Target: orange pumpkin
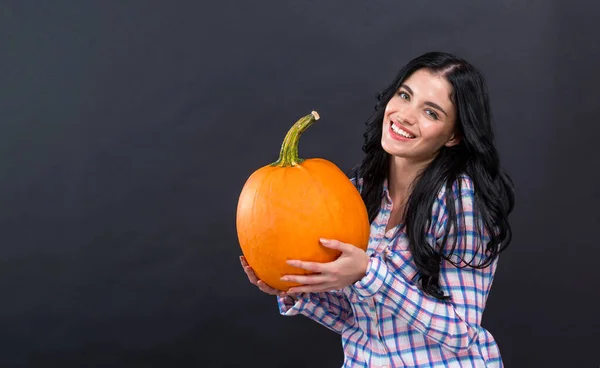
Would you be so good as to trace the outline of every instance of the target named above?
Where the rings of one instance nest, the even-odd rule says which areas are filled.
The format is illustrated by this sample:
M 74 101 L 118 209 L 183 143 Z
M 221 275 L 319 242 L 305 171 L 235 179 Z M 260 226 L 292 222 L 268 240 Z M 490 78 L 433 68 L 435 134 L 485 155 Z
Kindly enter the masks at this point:
M 310 274 L 308 271 L 287 265 L 285 260 L 296 259 L 315 262 L 329 262 L 335 260 L 341 252 L 321 246 L 319 238 L 335 239 L 366 250 L 368 243 L 370 227 L 366 208 L 359 193 L 344 173 L 332 162 L 319 158 L 303 159 L 298 157 L 298 144 L 301 134 L 320 117 L 314 110 L 312 113 L 301 118 L 291 127 L 284 139 L 278 160 L 255 171 L 248 179 L 242 189 L 237 206 L 236 225 L 239 242 L 243 254 L 259 279 L 276 289 L 285 291 L 298 284 L 279 280 L 285 274 Z

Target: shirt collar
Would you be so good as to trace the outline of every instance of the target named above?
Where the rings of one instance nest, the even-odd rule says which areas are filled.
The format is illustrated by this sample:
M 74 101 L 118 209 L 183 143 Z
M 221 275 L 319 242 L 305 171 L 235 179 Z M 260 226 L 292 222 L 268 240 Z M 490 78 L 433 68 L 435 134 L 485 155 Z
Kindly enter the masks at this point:
M 392 203 L 392 200 L 389 191 L 388 183 L 388 179 L 386 178 L 385 177 L 383 184 L 382 197 L 385 198 L 388 203 Z

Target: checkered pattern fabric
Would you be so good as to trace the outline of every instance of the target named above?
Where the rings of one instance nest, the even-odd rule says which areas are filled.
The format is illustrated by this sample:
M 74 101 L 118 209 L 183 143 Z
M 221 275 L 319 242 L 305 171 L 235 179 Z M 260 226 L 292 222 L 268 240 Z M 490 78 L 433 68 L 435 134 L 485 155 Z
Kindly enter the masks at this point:
M 416 286 L 415 277 L 418 273 L 408 245 L 408 238 L 402 226 L 385 231 L 392 205 L 386 182 L 382 196 L 382 204 L 380 212 L 372 224 L 368 250 L 371 260 L 364 278 L 340 290 L 318 293 L 306 293 L 299 295 L 297 299 L 277 297 L 280 313 L 286 316 L 303 315 L 340 334 L 344 353 L 344 367 L 463 367 L 503 367 L 499 349 L 492 335 L 481 326 L 482 316 L 497 265 L 497 260 L 485 269 L 460 268 L 445 260 L 441 264 L 440 283 L 444 294 L 452 296 L 450 301 L 440 301 L 424 293 Z M 473 209 L 474 189 L 472 179 L 463 175 L 453 186 L 458 226 L 450 232 L 448 242 L 457 239 L 454 263 L 471 260 L 470 255 L 477 261 L 481 251 L 489 239 L 486 233 L 482 233 L 481 219 L 475 217 Z M 427 237 L 432 246 L 441 244 L 448 216 L 445 189 L 442 188 L 432 208 L 431 225 Z

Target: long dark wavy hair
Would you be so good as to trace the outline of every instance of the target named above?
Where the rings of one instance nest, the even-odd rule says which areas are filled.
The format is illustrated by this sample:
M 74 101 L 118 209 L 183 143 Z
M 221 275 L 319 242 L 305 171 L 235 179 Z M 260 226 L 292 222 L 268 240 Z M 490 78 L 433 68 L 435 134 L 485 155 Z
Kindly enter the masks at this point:
M 410 250 L 418 270 L 420 287 L 426 293 L 442 300 L 450 298 L 440 289 L 439 276 L 441 262 L 443 258 L 459 267 L 451 258 L 456 248 L 456 239 L 449 245 L 445 236 L 440 247 L 428 243 L 426 235 L 431 223 L 433 203 L 445 184 L 448 217 L 446 233 L 452 228 L 458 229 L 455 199 L 452 190 L 453 184 L 460 181 L 460 175 L 465 174 L 472 178 L 475 189 L 474 210 L 490 237 L 480 263 L 462 262 L 462 267 L 484 268 L 490 265 L 498 255 L 510 243 L 512 236 L 508 215 L 512 212 L 514 204 L 514 190 L 512 180 L 500 165 L 497 151 L 494 145 L 494 135 L 487 89 L 481 73 L 468 62 L 448 53 L 430 52 L 413 59 L 400 70 L 389 86 L 379 93 L 374 113 L 366 123 L 363 150 L 365 154 L 362 162 L 353 170 L 354 180 L 363 179 L 361 195 L 368 211 L 370 222 L 374 220 L 380 209 L 384 182 L 389 172 L 390 156 L 381 146 L 382 128 L 385 106 L 397 91 L 404 80 L 417 70 L 424 68 L 445 77 L 453 88 L 451 99 L 457 110 L 456 129 L 461 138 L 460 143 L 451 147 L 443 146 L 431 163 L 419 173 L 413 184 L 405 209 L 403 225 L 408 237 Z

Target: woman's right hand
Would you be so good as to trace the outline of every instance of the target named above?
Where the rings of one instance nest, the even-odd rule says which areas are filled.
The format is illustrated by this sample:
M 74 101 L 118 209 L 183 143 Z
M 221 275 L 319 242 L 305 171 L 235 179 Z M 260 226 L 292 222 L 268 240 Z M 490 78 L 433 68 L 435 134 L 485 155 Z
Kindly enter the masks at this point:
M 269 286 L 261 280 L 258 279 L 258 278 L 252 269 L 248 264 L 244 256 L 240 256 L 240 261 L 244 270 L 247 275 L 249 280 L 252 284 L 256 286 L 262 291 L 270 295 L 275 295 L 277 296 L 284 297 L 288 294 L 284 291 L 277 290 Z

